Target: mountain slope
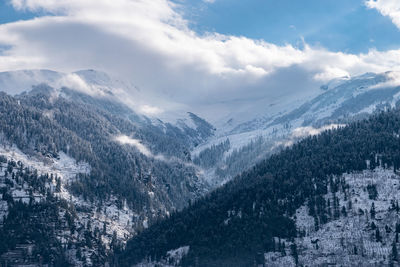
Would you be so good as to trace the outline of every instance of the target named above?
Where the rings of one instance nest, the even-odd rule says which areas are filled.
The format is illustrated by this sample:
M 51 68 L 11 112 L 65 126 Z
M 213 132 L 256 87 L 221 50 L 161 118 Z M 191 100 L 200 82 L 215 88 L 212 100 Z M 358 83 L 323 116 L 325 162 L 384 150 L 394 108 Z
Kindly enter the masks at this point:
M 193 113 L 188 113 L 173 124 L 139 114 L 122 102 L 119 95 L 121 90 L 135 89 L 134 86 L 112 78 L 106 74 L 91 70 L 67 74 L 44 70 L 0 73 L 0 89 L 13 95 L 0 92 L 0 155 L 11 164 L 20 164 L 31 171 L 25 173 L 12 167 L 0 177 L 1 198 L 5 199 L 0 203 L 0 216 L 4 224 L 0 231 L 2 238 L 14 240 L 10 243 L 0 242 L 0 262 L 5 264 L 12 261 L 17 264 L 22 262 L 11 255 L 24 253 L 27 246 L 36 250 L 46 263 L 62 262 L 77 265 L 85 264 L 91 266 L 104 263 L 110 250 L 116 249 L 139 230 L 146 227 L 153 221 L 183 207 L 209 190 L 209 186 L 201 177 L 197 167 L 191 163 L 190 149 L 213 135 L 215 127 Z M 12 236 L 16 221 L 34 231 L 47 231 L 49 235 L 45 241 L 32 235 L 29 231 L 22 231 L 20 236 Z M 32 216 L 31 209 L 37 211 L 38 221 L 24 222 L 23 217 Z M 74 224 L 63 219 L 64 214 L 73 214 Z M 49 227 L 54 223 L 61 225 L 68 223 L 68 227 L 56 229 Z M 76 171 L 75 163 L 86 167 L 87 171 Z M 49 248 L 58 252 L 46 251 L 42 245 L 48 241 Z M 39 263 L 40 259 L 28 256 L 30 262 Z M 29 178 L 33 173 L 43 175 L 36 178 Z M 37 228 L 35 224 L 44 225 L 46 230 Z M 86 228 L 75 235 L 74 229 Z M 18 199 L 29 200 L 17 205 Z M 32 179 L 40 180 L 40 188 Z M 97 229 L 105 228 L 100 235 Z M 68 166 L 60 167 L 66 161 Z M 70 232 L 69 236 L 62 232 Z
M 131 82 L 125 80 L 100 71 L 92 70 L 83 70 L 70 73 L 65 73 L 48 70 L 21 70 L 21 71 L 0 72 L 0 90 L 8 94 L 13 96 L 31 91 L 35 87 L 46 85 L 54 89 L 53 97 L 61 95 L 75 101 L 95 106 L 111 113 L 143 123 L 151 123 L 161 128 L 169 128 L 179 126 L 180 130 L 184 132 L 181 137 L 185 137 L 185 135 L 190 135 L 194 138 L 196 143 L 202 142 L 213 134 L 213 126 L 204 124 L 205 128 L 201 131 L 207 131 L 200 134 L 197 130 L 198 116 L 192 113 L 188 114 L 186 110 L 180 110 L 176 113 L 166 111 L 162 112 L 162 109 L 155 106 L 153 102 L 157 102 L 161 100 L 148 95 L 146 91 L 140 89 Z M 167 121 L 160 120 L 158 114 L 162 117 L 168 117 Z M 164 115 L 159 113 L 169 113 Z
M 155 224 L 130 241 L 124 254 L 120 256 L 121 264 L 128 265 L 139 262 L 148 257 L 159 260 L 166 252 L 180 247 L 189 246 L 189 251 L 182 263 L 185 267 L 196 264 L 203 266 L 247 266 L 253 263 L 259 253 L 274 251 L 276 243 L 275 238 L 292 240 L 298 235 L 293 217 L 297 209 L 307 202 L 312 216 L 322 223 L 328 222 L 325 216 L 326 209 L 322 207 L 320 199 L 328 193 L 328 185 L 333 186 L 332 177 L 348 172 L 364 170 L 368 167 L 373 169 L 379 164 L 384 167 L 394 166 L 395 172 L 400 165 L 399 143 L 400 123 L 400 112 L 396 110 L 374 116 L 369 119 L 354 123 L 344 128 L 326 131 L 317 136 L 310 137 L 261 162 L 249 171 L 244 173 L 222 187 L 180 212 L 172 214 L 168 219 Z
M 182 208 L 186 202 L 185 197 L 186 193 L 167 193 L 165 186 L 170 186 L 168 190 L 174 190 L 174 184 L 180 185 L 175 188 L 182 188 L 181 179 L 188 179 L 190 189 L 186 194 L 195 196 L 196 181 L 200 185 L 201 181 L 197 178 L 194 168 L 185 166 L 187 148 L 179 140 L 170 137 L 159 130 L 151 129 L 113 115 L 92 105 L 78 103 L 62 97 L 51 99 L 50 88 L 43 86 L 27 94 L 15 98 L 2 94 L 1 99 L 3 125 L 2 129 L 6 140 L 25 151 L 39 152 L 43 155 L 57 155 L 60 151 L 64 151 L 79 161 L 83 160 L 89 163 L 92 168 L 91 178 L 85 179 L 71 186 L 75 190 L 85 194 L 89 197 L 108 195 L 108 192 L 121 196 L 134 206 L 141 207 L 148 201 L 152 202 L 147 194 L 157 182 L 164 190 L 155 186 L 154 190 L 157 197 L 157 190 L 162 190 L 164 195 L 161 199 L 159 205 L 170 207 Z M 138 145 L 126 145 L 117 138 L 124 135 L 130 140 L 137 140 Z M 150 153 L 146 155 L 140 152 L 140 147 L 148 146 Z M 164 152 L 165 160 L 160 160 L 155 157 L 159 154 Z M 166 193 L 176 200 L 172 202 L 166 201 Z M 170 155 L 180 160 L 167 162 Z M 144 180 L 155 179 L 147 186 Z M 176 196 L 184 197 L 181 203 Z M 120 188 L 115 188 L 119 184 Z
M 122 92 L 133 89 L 140 97 L 140 90 L 133 85 L 111 77 L 104 73 L 90 70 L 68 74 L 46 71 L 26 71 L 0 74 L 4 87 L 11 92 L 16 87 L 13 96 L 2 93 L 0 99 L 1 134 L 0 143 L 14 154 L 5 153 L 8 159 L 19 151 L 27 158 L 52 165 L 65 155 L 75 161 L 88 167 L 88 171 L 71 173 L 70 178 L 60 181 L 61 192 L 52 193 L 79 209 L 76 226 L 88 228 L 88 235 L 94 235 L 96 227 L 110 223 L 111 229 L 96 239 L 99 244 L 94 250 L 87 246 L 80 247 L 80 251 L 103 263 L 107 259 L 95 256 L 99 250 L 110 252 L 113 237 L 122 243 L 147 227 L 152 227 L 130 241 L 126 252 L 121 255 L 121 265 L 138 262 L 147 257 L 158 259 L 168 253 L 167 259 L 186 265 L 248 265 L 261 253 L 276 250 L 276 238 L 280 238 L 293 245 L 298 232 L 294 215 L 308 201 L 326 197 L 331 183 L 327 176 L 366 169 L 366 158 L 377 166 L 377 158 L 397 168 L 398 161 L 397 154 L 398 114 L 394 112 L 359 123 L 351 124 L 348 128 L 325 132 L 321 136 L 309 138 L 287 151 L 286 147 L 310 134 L 314 135 L 326 129 L 342 127 L 373 112 L 396 106 L 400 90 L 394 83 L 393 73 L 371 74 L 332 82 L 311 100 L 272 107 L 269 116 L 254 113 L 254 119 L 238 124 L 234 121 L 218 129 L 192 112 L 171 116 L 176 122 L 165 122 L 154 116 L 149 117 L 121 101 Z M 282 150 L 280 154 L 260 163 L 231 182 L 200 200 L 193 202 L 208 192 L 211 187 L 217 187 L 272 154 Z M 326 214 L 318 213 L 320 208 L 311 201 L 310 212 L 317 222 L 327 223 Z M 18 187 L 8 187 L 6 195 L 22 190 Z M 48 204 L 64 209 L 61 204 L 50 199 Z M 45 185 L 50 187 L 58 182 L 48 180 Z M 14 202 L 8 197 L 7 204 L 11 208 Z M 54 233 L 49 239 L 59 238 L 60 234 Z M 97 226 L 86 227 L 87 220 Z M 78 236 L 72 243 L 81 241 L 83 236 Z M 30 185 L 23 191 L 29 195 Z M 163 217 L 169 217 L 165 222 L 159 222 Z M 174 257 L 185 255 L 182 261 Z
M 25 247 L 34 244 L 33 249 L 39 249 L 38 254 L 47 263 L 61 262 L 76 265 L 85 264 L 89 266 L 104 264 L 110 251 L 116 249 L 139 230 L 145 228 L 155 220 L 183 207 L 209 190 L 209 186 L 200 176 L 197 169 L 191 162 L 189 150 L 197 143 L 213 134 L 213 127 L 202 119 L 191 113 L 188 117 L 193 125 L 182 123 L 178 126 L 160 121 L 156 124 L 145 116 L 137 114 L 113 96 L 111 92 L 106 96 L 92 96 L 82 92 L 64 87 L 56 89 L 44 84 L 39 84 L 27 92 L 12 96 L 0 91 L 0 155 L 11 164 L 24 164 L 31 172 L 21 172 L 25 167 L 12 168 L 0 176 L 1 199 L 0 214 L 4 224 L 0 229 L 0 236 L 14 241 L 6 244 L 0 241 L 0 263 L 12 262 L 21 263 L 11 255 L 25 253 Z M 38 239 L 30 231 L 23 231 L 20 236 L 9 235 L 15 231 L 16 221 L 35 231 L 47 231 L 49 235 Z M 62 218 L 66 213 L 73 214 L 74 223 L 68 223 L 68 227 L 48 228 L 54 223 L 62 226 L 68 222 Z M 24 222 L 23 217 L 39 215 L 38 221 Z M 49 247 L 57 251 L 46 251 L 42 245 L 48 241 Z M 74 161 L 80 166 L 87 166 L 84 171 L 76 170 Z M 40 259 L 28 256 L 29 262 L 39 263 Z M 20 196 L 29 201 L 17 205 Z M 41 173 L 40 178 L 28 178 L 33 174 Z M 74 234 L 75 229 L 83 228 L 88 230 Z M 29 210 L 37 210 L 37 215 L 32 215 Z M 70 162 L 64 167 L 59 167 L 65 162 Z M 99 236 L 98 229 L 105 228 Z M 32 194 L 37 201 L 30 201 Z M 46 226 L 39 229 L 37 224 Z M 40 180 L 40 188 L 35 187 Z M 65 232 L 72 231 L 68 237 Z
M 397 81 L 397 73 L 388 72 L 379 74 L 369 73 L 359 76 L 335 80 L 329 83 L 313 97 L 307 100 L 294 102 L 282 103 L 267 108 L 262 106 L 257 102 L 254 107 L 255 111 L 252 119 L 237 123 L 237 119 L 233 116 L 229 123 L 218 129 L 216 135 L 192 151 L 193 157 L 195 158 L 211 147 L 222 143 L 229 139 L 231 145 L 229 150 L 206 171 L 209 175 L 212 182 L 218 185 L 226 181 L 255 164 L 263 158 L 268 156 L 277 151 L 285 145 L 290 144 L 297 139 L 319 131 L 318 128 L 335 127 L 366 117 L 374 112 L 397 106 L 400 96 L 400 88 Z M 257 110 L 265 109 L 262 114 Z M 264 105 L 269 104 L 266 99 Z
M 281 101 L 265 98 L 244 100 L 216 104 L 216 112 L 207 119 L 213 122 L 216 128 L 207 122 L 199 124 L 198 116 L 188 111 L 198 111 L 202 114 L 210 114 L 207 106 L 192 106 L 190 110 L 185 110 L 185 107 L 176 107 L 159 112 L 165 105 L 158 106 L 158 100 L 133 84 L 122 79 L 113 77 L 103 72 L 92 70 L 85 70 L 67 74 L 45 70 L 26 70 L 22 71 L 0 73 L 0 84 L 10 93 L 30 91 L 32 87 L 44 83 L 55 89 L 54 97 L 63 90 L 62 96 L 84 104 L 89 104 L 97 109 L 104 110 L 114 115 L 131 121 L 148 129 L 147 136 L 153 136 L 152 132 L 163 132 L 172 138 L 165 145 L 177 143 L 172 139 L 179 140 L 187 149 L 184 154 L 197 162 L 210 160 L 199 158 L 210 154 L 209 148 L 220 145 L 228 139 L 231 146 L 208 167 L 200 166 L 200 172 L 213 187 L 217 187 L 241 172 L 253 166 L 262 159 L 280 150 L 282 146 L 293 142 L 293 136 L 299 137 L 299 132 L 304 136 L 321 127 L 341 125 L 353 120 L 362 118 L 375 111 L 395 106 L 399 99 L 399 89 L 397 85 L 397 73 L 391 72 L 377 74 L 369 73 L 359 76 L 336 79 L 316 90 L 309 96 L 299 94 L 299 100 L 282 99 Z M 156 154 L 161 153 L 160 149 L 153 148 Z M 224 120 L 217 119 L 225 112 Z M 153 138 L 149 143 L 158 143 Z M 175 156 L 172 152 L 168 156 Z M 168 120 L 160 120 L 161 117 Z

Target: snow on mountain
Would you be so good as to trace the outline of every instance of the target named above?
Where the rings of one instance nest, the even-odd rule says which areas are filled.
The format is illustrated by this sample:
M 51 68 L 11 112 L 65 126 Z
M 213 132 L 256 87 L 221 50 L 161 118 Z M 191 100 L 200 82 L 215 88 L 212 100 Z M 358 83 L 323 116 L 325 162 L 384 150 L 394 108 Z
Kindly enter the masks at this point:
M 345 124 L 350 120 L 364 116 L 377 110 L 395 106 L 400 99 L 399 74 L 395 72 L 388 72 L 379 74 L 369 73 L 354 77 L 343 77 L 335 79 L 318 88 L 299 93 L 295 96 L 271 99 L 267 97 L 247 97 L 226 101 L 222 99 L 211 104 L 188 106 L 171 102 L 158 96 L 150 95 L 130 81 L 109 75 L 103 72 L 94 70 L 83 70 L 71 73 L 63 73 L 46 70 L 24 70 L 0 73 L 0 90 L 14 95 L 29 90 L 34 86 L 45 83 L 57 91 L 65 87 L 90 96 L 94 98 L 105 99 L 123 104 L 137 114 L 141 123 L 148 122 L 167 133 L 171 133 L 171 126 L 175 126 L 180 132 L 177 136 L 174 129 L 173 134 L 177 139 L 181 133 L 192 140 L 193 147 L 191 152 L 192 157 L 196 157 L 206 149 L 230 139 L 230 148 L 220 160 L 225 159 L 234 152 L 247 147 L 258 138 L 262 138 L 265 147 L 260 150 L 263 154 L 255 154 L 250 165 L 257 159 L 272 153 L 277 144 L 288 142 L 287 138 L 303 127 L 310 127 L 316 129 L 333 124 Z M 104 101 L 96 105 L 107 105 Z M 126 112 L 124 108 L 118 112 Z M 202 119 L 196 113 L 207 120 Z
M 299 235 L 294 241 L 299 252 L 298 259 L 298 265 L 306 265 L 311 262 L 317 266 L 389 266 L 393 265 L 393 246 L 397 246 L 396 237 L 398 218 L 398 204 L 399 198 L 398 189 L 400 177 L 391 169 L 376 168 L 375 170 L 368 170 L 341 175 L 341 179 L 345 182 L 347 187 L 340 187 L 340 191 L 335 193 L 329 192 L 324 199 L 329 203 L 334 203 L 335 199 L 340 211 L 339 216 L 325 224 L 317 225 L 314 217 L 309 215 L 309 208 L 305 205 L 298 209 L 295 216 L 296 225 Z M 297 266 L 290 250 L 291 242 L 280 240 L 286 243 L 287 250 L 283 252 L 269 252 L 264 255 L 266 266 Z M 372 197 L 368 189 L 375 185 L 377 193 L 376 197 Z M 382 240 L 377 240 L 377 234 L 380 230 Z M 372 215 L 371 209 L 372 205 L 376 213 Z
M 43 70 L 25 70 L 5 72 L 0 72 L 0 91 L 3 91 L 11 95 L 15 95 L 30 91 L 35 87 L 44 84 L 53 88 L 59 95 L 61 88 L 68 88 L 95 98 L 103 98 L 124 104 L 145 119 L 149 120 L 156 126 L 164 127 L 163 124 L 170 123 L 180 128 L 196 130 L 198 126 L 195 122 L 195 118 L 187 112 L 192 110 L 186 110 L 185 106 L 180 106 L 174 103 L 165 101 L 149 94 L 146 90 L 142 90 L 130 81 L 95 70 L 82 70 L 70 73 L 66 73 L 41 69 Z
M 232 117 L 223 124 L 216 124 L 221 128 L 218 128 L 215 137 L 195 148 L 192 152 L 193 157 L 199 156 L 204 151 L 229 139 L 230 143 L 230 148 L 221 159 L 220 163 L 215 164 L 216 170 L 220 169 L 233 168 L 225 163 L 230 154 L 236 156 L 235 165 L 244 164 L 238 171 L 242 171 L 256 163 L 255 159 L 262 158 L 272 153 L 277 146 L 293 143 L 293 139 L 298 139 L 297 133 L 301 132 L 305 129 L 323 129 L 328 125 L 341 125 L 353 120 L 364 117 L 376 111 L 396 106 L 400 99 L 400 91 L 399 74 L 395 72 L 387 72 L 379 74 L 369 73 L 350 78 L 344 77 L 331 81 L 314 95 L 304 95 L 302 100 L 294 100 L 288 99 L 278 103 L 271 103 L 266 99 L 260 99 L 251 103 L 253 105 L 251 109 L 254 113 L 251 119 L 243 121 L 243 118 L 250 117 L 246 114 L 239 114 L 237 119 L 234 115 L 241 110 L 240 106 L 232 111 Z M 243 159 L 238 159 L 243 152 L 252 154 L 247 163 L 243 163 Z M 258 146 L 251 145 L 255 142 L 259 142 Z M 227 177 L 217 178 L 225 181 Z
M 396 103 L 400 98 L 400 88 L 395 79 L 396 75 L 392 72 L 379 74 L 367 73 L 363 75 L 351 78 L 344 78 L 339 81 L 335 80 L 330 83 L 326 91 L 321 91 L 320 94 L 309 100 L 304 102 L 300 105 L 298 103 L 288 103 L 285 110 L 282 109 L 279 113 L 269 112 L 268 115 L 261 116 L 235 126 L 227 135 L 232 136 L 245 133 L 257 133 L 267 135 L 274 129 L 278 131 L 285 127 L 293 129 L 306 126 L 322 126 L 334 122 L 365 113 L 370 113 L 380 108 L 389 107 L 394 107 Z
M 81 70 L 73 73 L 75 74 L 82 78 L 85 82 L 89 84 L 96 85 L 115 90 L 117 88 L 132 89 L 140 91 L 138 90 L 140 89 L 133 84 L 133 83 L 120 79 L 112 77 L 109 75 L 107 73 L 95 70 Z
M 94 96 L 114 95 L 118 96 L 126 91 L 133 95 L 139 90 L 134 84 L 112 77 L 104 72 L 92 70 L 85 70 L 69 73 L 58 72 L 49 70 L 40 69 L 38 70 L 25 70 L 5 72 L 0 72 L 0 86 L 1 90 L 11 95 L 19 94 L 25 91 L 28 92 L 35 86 L 41 84 L 45 84 L 57 90 L 65 87 Z
M 16 167 L 9 169 L 12 165 L 2 162 L 0 164 L 0 188 L 5 192 L 9 191 L 15 202 L 18 201 L 28 204 L 32 201 L 38 203 L 45 203 L 46 195 L 35 190 L 30 183 L 26 180 L 30 175 L 21 175 L 25 178 L 14 180 L 17 173 L 22 173 L 21 169 L 26 169 L 41 175 L 48 175 L 52 178 L 45 184 L 47 192 L 47 197 L 51 193 L 60 200 L 67 202 L 69 207 L 74 207 L 74 222 L 78 230 L 86 227 L 94 236 L 98 233 L 99 229 L 103 229 L 104 235 L 100 238 L 102 243 L 109 249 L 112 244 L 114 236 L 120 242 L 126 242 L 131 236 L 135 234 L 135 224 L 145 226 L 147 223 L 147 219 L 134 212 L 124 202 L 121 208 L 116 206 L 116 197 L 112 196 L 109 200 L 104 200 L 100 203 L 94 203 L 71 193 L 69 186 L 73 180 L 77 179 L 76 175 L 90 173 L 91 169 L 90 165 L 85 162 L 78 162 L 61 151 L 57 158 L 47 157 L 41 157 L 25 154 L 14 145 L 1 144 L 0 149 L 0 156 L 8 161 L 17 163 Z M 8 213 L 9 207 L 6 201 L 0 198 L 0 223 Z M 71 253 L 69 260 L 75 262 L 73 266 L 84 266 L 81 262 L 77 261 L 75 254 L 75 247 L 70 246 L 66 254 Z M 70 233 L 67 237 L 75 241 L 68 241 L 75 244 L 83 241 L 82 238 L 77 234 Z M 89 259 L 98 253 L 94 247 L 84 249 Z M 58 239 L 62 242 L 67 242 L 63 231 L 59 231 Z M 64 218 L 65 213 L 61 209 L 59 218 Z M 86 264 L 93 266 L 90 261 Z
M 330 88 L 326 91 L 311 99 L 302 103 L 302 105 L 291 105 L 292 109 L 283 110 L 277 115 L 262 116 L 236 126 L 231 132 L 231 134 L 237 133 L 248 132 L 254 130 L 262 129 L 266 130 L 272 127 L 278 127 L 288 123 L 294 127 L 312 125 L 320 123 L 321 124 L 328 120 L 335 120 L 343 118 L 347 116 L 356 115 L 364 111 L 364 109 L 373 106 L 377 106 L 380 104 L 389 104 L 393 107 L 394 101 L 399 100 L 396 94 L 399 90 L 396 86 L 392 85 L 378 88 L 377 86 L 385 83 L 392 79 L 391 73 L 376 74 L 368 73 L 363 75 L 346 80 L 342 80 L 336 87 Z
M 49 70 L 22 70 L 18 71 L 2 72 L 0 74 L 0 86 L 1 90 L 11 95 L 15 95 L 32 89 L 32 86 L 37 85 L 43 83 L 47 83 L 51 85 L 55 85 L 65 74 Z
M 368 73 L 355 77 L 344 77 L 333 80 L 320 87 L 324 90 L 311 90 L 296 99 L 285 99 L 272 100 L 268 98 L 238 99 L 227 102 L 222 101 L 209 106 L 194 106 L 190 107 L 180 106 L 165 110 L 164 106 L 158 106 L 155 99 L 129 81 L 94 70 L 83 70 L 71 73 L 64 73 L 47 70 L 23 70 L 0 73 L 0 90 L 12 95 L 31 90 L 33 86 L 45 83 L 56 89 L 65 87 L 91 95 L 99 96 L 114 97 L 139 113 L 149 117 L 153 123 L 172 123 L 181 128 L 197 129 L 197 125 L 188 111 L 194 112 L 201 115 L 216 126 L 216 139 L 209 141 L 216 144 L 218 137 L 222 139 L 227 137 L 239 139 L 237 147 L 242 146 L 245 141 L 239 141 L 246 139 L 250 140 L 256 136 L 268 135 L 288 124 L 293 128 L 323 123 L 328 120 L 336 120 L 348 116 L 371 112 L 382 103 L 393 106 L 398 98 L 396 85 L 389 82 L 397 80 L 395 73 L 389 72 L 380 74 Z
M 323 90 L 328 90 L 336 87 L 351 79 L 352 78 L 348 76 L 344 76 L 344 77 L 337 78 L 330 81 L 327 84 L 321 85 L 320 89 Z

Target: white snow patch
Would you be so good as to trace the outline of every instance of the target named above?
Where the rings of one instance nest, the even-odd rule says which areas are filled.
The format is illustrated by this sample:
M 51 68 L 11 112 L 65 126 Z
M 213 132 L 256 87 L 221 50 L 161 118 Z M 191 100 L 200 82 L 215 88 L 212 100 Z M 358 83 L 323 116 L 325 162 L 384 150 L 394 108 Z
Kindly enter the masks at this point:
M 174 262 L 176 264 L 174 265 L 179 265 L 183 257 L 187 255 L 189 251 L 190 247 L 188 246 L 184 246 L 177 249 L 168 251 L 167 254 L 167 259 Z
M 77 162 L 72 158 L 67 155 L 63 152 L 59 152 L 59 158 L 46 158 L 46 162 L 40 160 L 34 157 L 26 155 L 15 146 L 0 146 L 0 155 L 6 156 L 8 160 L 12 160 L 16 162 L 20 161 L 28 168 L 33 170 L 37 170 L 39 175 L 50 174 L 52 173 L 61 179 L 62 188 L 61 186 L 61 192 L 57 194 L 61 197 L 67 200 L 75 199 L 78 203 L 80 201 L 73 196 L 72 196 L 64 186 L 69 183 L 76 178 L 76 174 L 89 174 L 91 169 L 88 163 L 82 162 Z M 55 180 L 53 185 L 55 187 Z
M 39 175 L 52 174 L 60 178 L 61 184 L 60 192 L 55 192 L 56 184 L 55 179 L 49 186 L 55 195 L 63 199 L 72 203 L 77 207 L 85 207 L 84 211 L 76 211 L 79 218 L 79 222 L 86 225 L 89 220 L 92 226 L 92 232 L 95 228 L 102 229 L 105 223 L 107 227 L 107 235 L 103 237 L 103 241 L 106 245 L 110 244 L 113 233 L 116 232 L 117 238 L 124 243 L 135 233 L 134 229 L 143 220 L 147 220 L 147 218 L 142 219 L 135 213 L 124 203 L 120 210 L 116 205 L 117 199 L 113 196 L 110 197 L 109 201 L 105 201 L 100 209 L 92 203 L 86 201 L 81 197 L 77 197 L 71 194 L 67 189 L 67 185 L 76 179 L 76 174 L 89 174 L 91 169 L 88 163 L 82 162 L 77 162 L 72 158 L 62 152 L 59 153 L 59 158 L 46 158 L 44 162 L 34 157 L 29 156 L 20 151 L 16 146 L 0 146 L 0 155 L 6 156 L 8 160 L 12 160 L 16 162 L 21 161 L 24 166 L 32 170 L 37 170 Z M 12 190 L 13 197 L 27 203 L 29 202 L 29 195 L 28 188 L 22 188 Z M 35 199 L 38 196 L 34 194 Z
M 340 215 L 339 219 L 334 219 L 325 224 L 320 224 L 317 232 L 315 228 L 314 218 L 308 215 L 308 208 L 304 205 L 296 211 L 296 225 L 299 232 L 304 232 L 306 236 L 295 238 L 299 253 L 299 265 L 306 265 L 311 264 L 317 266 L 333 265 L 338 266 L 388 266 L 392 246 L 395 236 L 395 224 L 399 221 L 400 215 L 394 210 L 390 210 L 393 201 L 399 201 L 400 176 L 394 173 L 392 169 L 377 168 L 373 171 L 369 170 L 347 174 L 341 176 L 349 187 L 345 193 L 342 188 L 335 194 L 339 199 L 339 208 L 346 206 L 347 216 Z M 378 194 L 377 199 L 370 199 L 367 188 L 368 185 L 376 185 Z M 372 220 L 381 232 L 382 242 L 377 242 L 375 236 L 375 230 L 371 228 Z M 273 253 L 271 253 L 268 263 L 284 260 L 283 256 L 278 254 L 272 259 Z M 373 202 L 376 212 L 375 218 L 371 218 L 370 211 Z M 330 192 L 324 197 L 331 200 L 331 208 L 333 204 L 332 192 Z M 351 208 L 348 202 L 352 203 Z M 357 253 L 353 251 L 357 248 Z M 389 230 L 385 231 L 388 226 Z
M 59 158 L 46 158 L 46 163 L 34 157 L 26 155 L 15 146 L 8 146 L 4 145 L 0 147 L 0 155 L 6 156 L 8 160 L 12 160 L 16 162 L 20 161 L 26 166 L 32 169 L 36 169 L 39 174 L 53 173 L 57 173 L 59 177 L 68 179 L 73 178 L 78 174 L 81 173 L 87 174 L 90 173 L 90 167 L 88 163 L 82 162 L 77 162 L 72 158 L 67 155 L 63 152 L 59 152 Z

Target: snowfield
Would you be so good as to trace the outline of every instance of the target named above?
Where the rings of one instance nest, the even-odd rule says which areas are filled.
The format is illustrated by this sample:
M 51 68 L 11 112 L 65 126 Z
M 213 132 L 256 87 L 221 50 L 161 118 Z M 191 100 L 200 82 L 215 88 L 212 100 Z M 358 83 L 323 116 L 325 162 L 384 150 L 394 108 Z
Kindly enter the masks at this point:
M 339 207 L 345 206 L 347 210 L 347 216 L 341 214 L 340 218 L 332 220 L 325 224 L 321 224 L 316 231 L 314 218 L 308 215 L 308 209 L 306 205 L 298 209 L 295 215 L 296 225 L 299 233 L 303 232 L 306 236 L 296 238 L 294 242 L 297 246 L 299 264 L 306 266 L 325 266 L 329 265 L 340 266 L 389 266 L 391 257 L 393 243 L 395 239 L 396 223 L 400 223 L 400 213 L 392 208 L 392 204 L 400 200 L 400 176 L 391 169 L 378 168 L 373 171 L 369 170 L 358 173 L 345 174 L 341 176 L 349 187 L 346 191 L 346 196 L 342 189 L 336 195 L 339 199 Z M 270 252 L 265 254 L 265 262 L 267 266 L 296 266 L 289 247 L 293 242 L 287 241 L 285 253 L 279 252 Z M 367 187 L 371 185 L 376 185 L 378 195 L 376 199 L 370 199 Z M 376 241 L 376 230 L 371 227 L 372 223 L 379 229 L 382 241 Z M 376 214 L 373 219 L 370 210 L 374 202 Z M 324 197 L 332 202 L 332 193 L 329 193 Z M 348 205 L 350 200 L 352 204 L 350 209 Z M 395 243 L 398 249 L 400 243 Z

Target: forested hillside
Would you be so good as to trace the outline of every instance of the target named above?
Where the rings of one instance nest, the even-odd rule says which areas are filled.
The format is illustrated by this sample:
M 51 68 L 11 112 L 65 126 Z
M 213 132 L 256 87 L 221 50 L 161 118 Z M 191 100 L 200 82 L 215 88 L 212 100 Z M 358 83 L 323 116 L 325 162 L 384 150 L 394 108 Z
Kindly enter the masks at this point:
M 0 92 L 0 155 L 5 163 L 14 164 L 6 169 L 0 165 L 0 195 L 0 252 L 1 263 L 41 263 L 96 266 L 104 264 L 110 251 L 116 249 L 139 230 L 147 227 L 155 220 L 183 207 L 209 190 L 209 186 L 198 174 L 198 169 L 191 162 L 190 149 L 213 134 L 214 128 L 209 123 L 192 113 L 187 114 L 190 121 L 174 125 L 160 121 L 154 122 L 143 115 L 139 115 L 120 102 L 109 91 L 107 97 L 87 95 L 67 88 L 55 89 L 42 83 L 26 93 L 14 96 Z M 64 214 L 70 214 L 70 218 L 65 219 Z
M 1 92 L 0 99 L 0 128 L 2 144 L 15 145 L 25 153 L 35 157 L 56 158 L 60 152 L 64 152 L 78 161 L 87 162 L 91 168 L 91 173 L 82 175 L 67 186 L 76 196 L 83 196 L 85 200 L 101 203 L 115 196 L 119 207 L 126 202 L 129 207 L 136 212 L 150 215 L 155 217 L 184 207 L 188 201 L 200 196 L 207 187 L 196 174 L 196 169 L 190 165 L 190 147 L 203 138 L 212 133 L 212 126 L 201 121 L 194 115 L 190 115 L 197 120 L 199 132 L 191 129 L 191 134 L 170 124 L 164 124 L 159 127 L 152 124 L 144 117 L 140 117 L 120 103 L 104 98 L 91 97 L 65 88 L 57 95 L 53 88 L 41 84 L 30 92 L 14 97 Z
M 293 217 L 297 209 L 308 202 L 310 215 L 323 224 L 329 220 L 322 199 L 334 185 L 331 177 L 349 172 L 373 169 L 378 165 L 384 168 L 392 168 L 396 172 L 400 165 L 400 110 L 392 110 L 377 114 L 365 120 L 353 123 L 343 128 L 326 131 L 317 136 L 308 137 L 302 141 L 263 161 L 250 170 L 237 177 L 232 181 L 203 198 L 193 203 L 182 211 L 173 213 L 165 220 L 161 220 L 132 239 L 122 255 L 116 255 L 121 265 L 126 266 L 150 259 L 154 260 L 161 259 L 167 252 L 181 247 L 190 246 L 189 252 L 181 263 L 186 266 L 248 266 L 254 263 L 258 255 L 277 249 L 276 238 L 292 240 L 298 235 Z M 292 249 L 293 255 L 297 254 L 295 245 Z
M 68 194 L 65 187 L 67 180 L 73 178 L 72 172 L 84 172 L 87 166 L 83 165 L 79 166 L 64 154 L 53 166 L 43 166 L 40 162 L 27 160 L 18 150 L 11 150 L 8 154 L 2 147 L 0 161 L 0 265 L 5 266 L 15 266 L 26 265 L 37 266 L 45 263 L 51 266 L 97 266 L 104 265 L 111 251 L 119 248 L 123 242 L 121 235 L 127 234 L 132 228 L 128 226 L 122 228 L 119 212 L 121 212 L 121 217 L 125 216 L 125 210 L 118 210 L 118 217 L 114 218 L 111 211 L 114 207 L 110 206 L 100 209 L 94 205 Z M 8 159 L 10 155 L 18 160 Z M 131 216 L 132 226 L 134 226 L 133 216 Z M 32 167 L 37 165 L 38 169 Z M 29 165 L 24 165 L 23 161 Z

